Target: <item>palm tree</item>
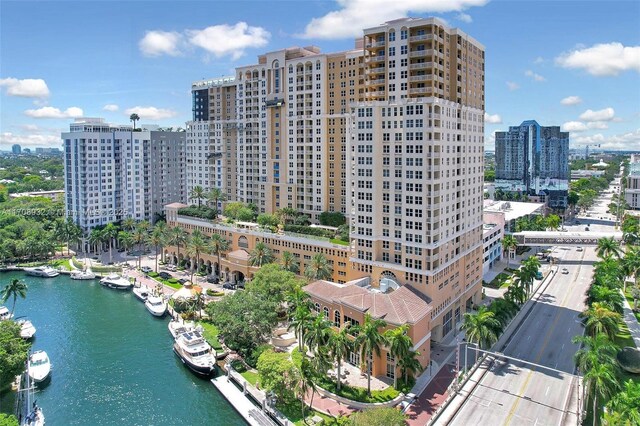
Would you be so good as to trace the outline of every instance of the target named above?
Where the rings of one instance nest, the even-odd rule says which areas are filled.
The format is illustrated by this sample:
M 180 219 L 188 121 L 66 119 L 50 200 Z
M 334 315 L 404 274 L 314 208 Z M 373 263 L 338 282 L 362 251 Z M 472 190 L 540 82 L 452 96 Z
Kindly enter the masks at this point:
M 625 382 L 622 390 L 613 396 L 607 405 L 608 410 L 619 413 L 622 418 L 628 419 L 630 425 L 640 425 L 640 411 L 638 408 L 638 401 L 640 401 L 640 383 L 635 383 L 631 378 Z M 620 425 L 625 423 L 620 422 L 618 423 L 610 423 Z
M 296 311 L 298 307 L 304 307 L 310 310 L 311 308 L 311 304 L 309 295 L 303 290 L 301 285 L 297 285 L 285 295 L 285 300 L 287 303 L 288 309 L 291 315 Z
M 155 272 L 158 273 L 158 247 L 162 246 L 164 241 L 164 237 L 163 230 L 155 226 L 152 232 L 147 238 L 148 245 L 154 246 L 155 252 L 156 253 L 155 258 Z
M 67 246 L 68 250 L 67 254 L 70 255 L 69 246 L 74 243 L 76 250 L 82 240 L 83 234 L 82 228 L 77 224 L 69 217 L 67 220 Z
M 521 286 L 525 291 L 527 298 L 529 295 L 529 293 L 534 281 L 535 277 L 535 273 L 531 271 L 531 269 L 522 267 L 513 273 L 516 285 Z
M 513 235 L 505 235 L 502 241 L 502 245 L 503 251 L 507 253 L 507 268 L 511 267 L 510 266 L 510 252 L 517 247 L 518 243 L 516 239 Z
M 621 253 L 621 248 L 619 242 L 612 237 L 606 237 L 598 240 L 596 252 L 599 257 L 604 258 L 609 255 L 612 255 L 620 259 Z
M 89 235 L 88 241 L 91 246 L 98 252 L 98 247 L 101 243 L 103 239 L 102 232 L 102 231 L 96 228 L 92 229 Z
M 133 239 L 135 244 L 138 244 L 138 268 L 142 267 L 141 266 L 141 260 L 143 249 L 143 245 L 147 239 L 147 232 L 146 228 L 142 225 L 138 224 L 133 232 Z
M 188 235 L 184 229 L 178 226 L 170 229 L 169 238 L 170 244 L 175 245 L 177 249 L 177 257 L 179 263 L 180 250 L 180 246 L 186 244 Z
M 374 354 L 379 357 L 381 352 L 381 347 L 386 344 L 386 339 L 379 329 L 388 326 L 385 320 L 372 318 L 370 314 L 366 313 L 365 316 L 363 325 L 358 327 L 358 334 L 353 345 L 360 350 L 361 359 L 363 359 L 365 364 L 368 385 L 367 386 L 367 392 L 370 397 L 371 395 L 371 390 L 370 385 L 373 357 Z
M 311 323 L 307 332 L 304 338 L 305 342 L 310 350 L 315 354 L 319 352 L 319 348 L 326 345 L 329 337 L 329 331 L 331 324 L 325 319 L 323 315 L 317 314 Z
M 129 231 L 133 231 L 136 225 L 136 221 L 131 217 L 128 217 L 122 220 L 122 228 Z
M 152 232 L 157 232 L 160 237 L 161 242 L 160 243 L 160 247 L 162 255 L 162 262 L 165 263 L 165 252 L 164 247 L 168 244 L 169 236 L 169 231 L 166 222 L 159 219 L 155 224 Z M 157 250 L 156 253 L 157 256 Z
M 595 365 L 602 364 L 617 365 L 616 356 L 618 349 L 616 345 L 604 334 L 598 334 L 594 336 L 576 336 L 571 340 L 575 344 L 580 344 L 583 346 L 574 354 L 574 361 L 579 370 L 584 373 L 592 369 Z
M 140 118 L 138 114 L 134 113 L 133 112 L 130 116 L 130 121 L 134 122 L 133 123 L 133 129 L 135 132 L 136 128 L 136 122 L 140 120 Z
M 282 253 L 282 254 L 280 263 L 283 269 L 292 273 L 297 274 L 299 273 L 299 263 L 294 255 L 290 251 L 286 251 Z
M 350 336 L 348 332 L 349 326 L 348 322 L 344 327 L 337 332 L 330 328 L 329 333 L 328 345 L 331 358 L 337 363 L 337 389 L 341 390 L 341 377 L 340 373 L 342 361 L 347 357 L 352 350 L 353 344 Z
M 619 387 L 613 367 L 608 364 L 596 364 L 583 375 L 583 381 L 592 394 L 593 400 L 593 425 L 595 426 L 599 417 L 597 402 L 599 396 L 603 399 L 608 399 Z
M 280 209 L 275 213 L 281 218 L 281 220 L 285 226 L 288 223 L 290 219 L 294 218 L 297 214 L 298 213 L 295 209 L 288 207 L 284 207 Z
M 198 270 L 200 266 L 200 255 L 207 250 L 208 242 L 206 236 L 200 231 L 197 229 L 192 232 L 192 233 L 187 244 L 187 252 L 190 257 L 195 257 L 195 265 L 192 259 L 191 268 L 191 282 L 193 282 L 194 271 Z
M 134 244 L 134 240 L 133 236 L 131 232 L 125 231 L 119 231 L 117 239 L 121 246 L 127 251 L 131 248 L 132 248 Z
M 4 304 L 11 296 L 13 299 L 13 303 L 11 312 L 13 316 L 15 309 L 15 304 L 19 295 L 22 299 L 26 298 L 26 293 L 28 289 L 27 284 L 22 280 L 16 279 L 12 279 L 10 283 L 5 286 L 0 294 L 1 299 Z
M 198 207 L 201 207 L 201 200 L 205 199 L 206 197 L 205 192 L 202 186 L 194 186 L 189 194 L 189 199 L 192 200 L 197 200 L 198 202 Z
M 212 202 L 215 215 L 213 219 L 217 219 L 219 212 L 218 203 L 226 201 L 226 196 L 223 191 L 219 188 L 213 188 L 206 196 L 207 201 Z
M 607 306 L 611 310 L 619 314 L 622 314 L 624 310 L 624 299 L 618 288 L 617 290 L 599 285 L 592 285 L 587 292 L 586 304 L 590 306 L 597 302 L 599 302 Z
M 258 242 L 249 257 L 249 262 L 250 266 L 256 266 L 260 267 L 265 264 L 273 262 L 275 258 L 271 249 L 263 242 Z
M 221 267 L 221 253 L 229 250 L 230 244 L 222 235 L 216 233 L 211 236 L 209 243 L 208 250 L 211 254 L 215 254 L 217 257 L 216 276 L 220 277 Z
M 481 306 L 476 313 L 465 313 L 463 317 L 464 319 L 462 329 L 465 330 L 467 339 L 471 342 L 477 343 L 481 349 L 485 349 L 489 348 L 494 343 L 498 340 L 498 334 L 501 329 L 501 326 L 499 322 L 495 317 L 494 312 L 489 311 L 486 306 Z
M 623 317 L 618 313 L 614 312 L 604 303 L 595 302 L 586 310 L 582 313 L 580 315 L 585 318 L 585 327 L 590 334 L 594 335 L 602 333 L 606 334 L 609 338 L 613 339 L 620 330 L 620 323 Z
M 312 257 L 309 263 L 305 269 L 305 276 L 310 280 L 329 280 L 332 276 L 332 270 L 327 259 L 324 254 L 320 253 L 315 253 Z
M 318 374 L 314 369 L 309 359 L 303 356 L 298 372 L 299 374 L 297 386 L 298 393 L 301 400 L 302 416 L 306 424 L 305 407 L 305 397 L 308 392 L 311 391 L 311 398 L 309 406 L 312 409 L 314 395 L 317 390 L 316 382 L 316 378 Z
M 398 360 L 398 367 L 400 367 L 404 383 L 406 384 L 408 379 L 408 374 L 410 374 L 414 377 L 422 371 L 422 365 L 418 359 L 420 352 L 411 350 L 406 353 L 406 355 Z
M 638 276 L 640 275 L 640 249 L 637 247 L 629 247 L 625 253 L 622 264 L 625 275 L 633 277 L 635 284 L 638 280 Z M 625 279 L 623 283 L 623 293 L 626 293 L 626 288 L 627 280 Z
M 519 305 L 521 305 L 527 300 L 527 296 L 526 292 L 524 288 L 518 285 L 510 285 L 508 289 L 504 295 L 504 298 L 513 302 Z
M 384 334 L 388 346 L 389 354 L 394 359 L 394 388 L 397 388 L 397 368 L 398 360 L 406 356 L 408 352 L 412 349 L 413 343 L 411 339 L 408 335 L 408 325 L 405 324 L 401 326 L 393 329 L 387 330 Z
M 298 306 L 293 314 L 290 322 L 289 329 L 294 329 L 295 333 L 297 337 L 300 351 L 303 351 L 304 343 L 304 337 L 306 332 L 309 328 L 313 317 L 310 310 L 307 306 L 301 305 L 303 306 Z
M 103 230 L 103 234 L 108 242 L 109 252 L 109 260 L 111 264 L 113 262 L 112 253 L 113 245 L 113 241 L 117 236 L 119 231 L 116 225 L 110 223 L 105 226 Z

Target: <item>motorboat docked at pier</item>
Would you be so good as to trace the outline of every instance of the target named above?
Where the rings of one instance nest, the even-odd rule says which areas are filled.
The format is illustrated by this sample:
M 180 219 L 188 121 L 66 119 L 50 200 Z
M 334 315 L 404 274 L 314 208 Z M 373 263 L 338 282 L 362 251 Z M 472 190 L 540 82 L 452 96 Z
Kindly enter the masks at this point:
M 71 272 L 70 277 L 73 280 L 92 280 L 96 278 L 96 274 L 91 271 L 91 269 L 87 269 L 83 271 L 75 271 Z
M 50 374 L 51 370 L 51 364 L 46 351 L 36 351 L 31 354 L 28 361 L 28 375 L 34 382 L 38 383 L 42 382 L 48 378 Z
M 185 322 L 181 321 L 171 320 L 168 325 L 168 328 L 173 338 L 176 339 L 180 335 L 186 332 L 196 329 L 196 325 L 192 322 Z
M 198 375 L 207 376 L 211 375 L 215 371 L 216 365 L 216 355 L 215 351 L 206 341 L 200 331 L 196 330 L 191 330 L 178 335 L 174 344 L 173 349 L 176 354 L 188 368 Z
M 151 290 L 145 285 L 141 285 L 136 287 L 134 285 L 133 290 L 132 290 L 136 298 L 143 302 L 145 302 L 151 293 Z
M 145 306 L 148 311 L 154 316 L 158 317 L 162 317 L 166 314 L 168 305 L 166 300 L 161 296 L 149 295 L 145 302 Z
M 36 333 L 36 329 L 30 320 L 26 319 L 19 319 L 16 321 L 21 327 L 20 336 L 24 339 L 28 340 L 32 338 L 35 334 Z
M 24 268 L 24 272 L 28 275 L 39 277 L 43 277 L 47 278 L 59 276 L 59 271 L 49 266 L 37 266 L 39 267 Z
M 45 418 L 41 407 L 37 405 L 35 397 L 35 387 L 30 374 L 29 363 L 26 370 L 19 381 L 20 385 L 18 390 L 16 404 L 18 419 L 19 417 L 20 426 L 45 426 Z
M 112 273 L 105 277 L 100 280 L 101 285 L 106 286 L 110 288 L 122 290 L 128 290 L 134 286 L 129 279 L 125 277 L 123 277 L 116 273 Z
M 10 312 L 8 308 L 4 306 L 0 306 L 0 320 L 8 320 L 12 318 L 13 318 L 13 314 Z

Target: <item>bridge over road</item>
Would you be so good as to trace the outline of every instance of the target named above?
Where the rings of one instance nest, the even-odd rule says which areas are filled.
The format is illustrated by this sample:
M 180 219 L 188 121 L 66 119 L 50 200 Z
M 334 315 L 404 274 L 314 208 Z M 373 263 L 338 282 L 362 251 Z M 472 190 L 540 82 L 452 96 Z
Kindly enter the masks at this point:
M 590 231 L 580 232 L 542 231 L 525 231 L 512 234 L 520 246 L 557 246 L 562 247 L 591 246 L 596 246 L 599 239 L 612 237 L 617 241 L 622 242 L 622 232 L 592 232 Z

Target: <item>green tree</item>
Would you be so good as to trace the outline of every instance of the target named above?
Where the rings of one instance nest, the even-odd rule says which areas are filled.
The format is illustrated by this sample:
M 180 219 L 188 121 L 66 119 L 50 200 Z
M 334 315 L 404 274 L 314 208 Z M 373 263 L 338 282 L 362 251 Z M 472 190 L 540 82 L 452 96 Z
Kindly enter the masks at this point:
M 299 273 L 300 267 L 299 263 L 294 255 L 288 251 L 283 252 L 280 260 L 280 264 L 284 270 L 297 274 Z
M 5 389 L 14 380 L 15 376 L 21 374 L 24 370 L 31 344 L 20 337 L 21 326 L 13 321 L 8 320 L 4 321 L 0 321 L 0 389 Z
M 214 233 L 209 240 L 208 248 L 208 252 L 212 254 L 217 256 L 217 262 L 215 270 L 215 275 L 221 278 L 221 254 L 229 250 L 230 246 L 229 241 L 225 239 L 221 234 Z
M 287 225 L 292 219 L 298 215 L 298 212 L 294 209 L 289 207 L 286 207 L 279 209 L 276 214 L 280 217 L 283 224 L 283 225 Z
M 616 356 L 618 350 L 615 344 L 604 334 L 598 334 L 594 336 L 582 335 L 576 336 L 571 340 L 575 344 L 580 344 L 583 346 L 574 354 L 574 361 L 580 372 L 584 373 L 590 370 L 595 366 L 600 364 L 617 365 Z
M 296 288 L 300 288 L 302 283 L 293 273 L 283 270 L 278 264 L 267 264 L 260 268 L 254 275 L 251 281 L 247 283 L 246 290 L 258 294 L 261 298 L 269 300 L 279 306 L 286 300 L 287 295 L 295 291 Z
M 149 245 L 154 246 L 155 254 L 156 252 L 155 259 L 155 272 L 158 273 L 158 249 L 163 245 L 165 237 L 162 229 L 156 226 L 151 233 L 148 235 L 147 240 Z M 159 222 L 162 223 L 164 222 Z
M 138 245 L 138 268 L 142 267 L 141 266 L 141 262 L 142 254 L 144 250 L 144 245 L 147 240 L 147 234 L 148 236 L 147 230 L 145 226 L 141 224 L 137 224 L 133 232 L 133 237 L 134 243 Z
M 138 114 L 134 113 L 132 113 L 129 118 L 131 119 L 129 120 L 133 122 L 133 129 L 135 132 L 136 128 L 136 122 L 140 120 L 140 118 Z
M 476 313 L 465 313 L 463 317 L 463 323 L 462 328 L 466 333 L 468 341 L 476 343 L 483 349 L 487 349 L 498 340 L 498 336 L 501 329 L 500 322 L 495 317 L 494 312 L 489 311 L 486 306 L 481 306 Z
M 119 243 L 126 250 L 124 251 L 129 251 L 133 246 L 135 244 L 133 236 L 131 232 L 125 231 L 120 231 L 117 238 Z
M 133 231 L 136 226 L 136 220 L 131 217 L 126 217 L 126 218 L 122 220 L 122 228 L 125 230 L 129 231 Z
M 325 226 L 338 227 L 346 223 L 346 219 L 344 215 L 340 212 L 333 212 L 325 211 L 319 215 L 318 219 L 321 225 Z
M 625 274 L 625 275 L 633 277 L 634 283 L 638 283 L 638 277 L 640 274 L 640 249 L 637 247 L 629 247 L 626 251 L 623 258 L 622 263 L 622 268 Z M 623 281 L 623 293 L 626 293 L 626 284 L 627 282 L 625 278 Z
M 546 227 L 552 230 L 556 230 L 560 227 L 561 221 L 560 217 L 556 215 L 552 214 L 546 217 Z
M 295 384 L 298 380 L 298 372 L 288 353 L 277 353 L 272 350 L 267 350 L 262 353 L 258 359 L 257 368 L 261 387 L 265 390 L 274 392 L 278 397 L 281 400 L 285 403 L 291 402 L 295 400 Z
M 295 312 L 298 307 L 304 307 L 310 310 L 311 308 L 311 304 L 309 295 L 302 289 L 302 284 L 300 283 L 285 295 L 285 300 L 287 304 L 288 310 L 291 316 Z
M 199 269 L 200 265 L 200 258 L 201 254 L 207 250 L 208 246 L 208 241 L 205 235 L 197 229 L 192 232 L 190 237 L 187 243 L 187 252 L 188 256 L 192 258 L 191 261 L 191 277 L 190 279 L 193 283 L 193 276 L 195 271 Z
M 305 333 L 304 339 L 307 346 L 312 353 L 317 354 L 320 352 L 320 348 L 326 345 L 330 336 L 329 332 L 331 325 L 322 314 L 317 314 L 310 324 L 306 334 Z
M 588 291 L 586 300 L 588 305 L 592 305 L 598 302 L 606 306 L 611 310 L 619 314 L 623 314 L 624 299 L 619 290 L 606 287 L 599 285 L 592 285 Z
M 313 316 L 308 306 L 300 305 L 295 310 L 292 315 L 290 319 L 289 329 L 293 329 L 297 338 L 299 350 L 302 351 L 304 350 L 305 334 L 309 329 L 313 320 Z
M 197 200 L 199 209 L 201 206 L 201 200 L 206 199 L 206 195 L 204 190 L 203 187 L 198 185 L 198 186 L 193 187 L 189 194 L 189 199 L 192 200 Z
M 254 266 L 261 267 L 262 265 L 267 264 L 273 262 L 275 258 L 271 249 L 263 242 L 258 242 L 250 254 L 249 259 L 249 265 Z
M 103 235 L 105 239 L 108 244 L 109 252 L 109 262 L 112 263 L 113 261 L 112 253 L 113 247 L 113 242 L 117 236 L 119 230 L 116 225 L 112 223 L 108 223 L 103 230 Z
M 405 324 L 395 328 L 387 330 L 384 334 L 385 339 L 387 343 L 389 354 L 394 360 L 394 388 L 397 388 L 397 368 L 398 360 L 406 356 L 411 349 L 412 349 L 413 343 L 411 339 L 408 335 L 408 325 Z
M 608 410 L 619 414 L 622 419 L 627 419 L 630 425 L 640 425 L 640 383 L 636 382 L 631 379 L 625 382 L 623 388 L 613 396 L 607 405 Z M 623 424 L 622 422 L 617 424 Z
M 613 367 L 608 364 L 596 364 L 584 374 L 583 381 L 593 399 L 593 422 L 594 426 L 597 424 L 597 419 L 599 416 L 598 404 L 597 403 L 599 398 L 606 400 L 612 396 L 613 394 L 619 387 Z
M 596 252 L 600 258 L 604 258 L 611 255 L 616 257 L 619 259 L 621 256 L 622 251 L 619 242 L 612 237 L 606 237 L 598 240 Z
M 274 214 L 268 214 L 264 213 L 257 216 L 257 223 L 262 226 L 265 227 L 277 227 L 280 223 L 280 219 Z
M 208 202 L 210 202 L 213 206 L 215 219 L 217 219 L 219 212 L 219 207 L 218 207 L 220 203 L 226 201 L 226 196 L 223 191 L 219 188 L 213 188 L 210 192 L 206 194 L 206 198 Z
M 93 246 L 94 249 L 98 254 L 101 250 L 101 246 L 103 239 L 102 231 L 99 229 L 95 228 L 90 231 L 88 240 L 90 245 Z
M 518 244 L 517 240 L 516 239 L 513 235 L 505 235 L 502 241 L 502 244 L 503 252 L 506 252 L 507 258 L 507 268 L 511 267 L 510 266 L 510 252 L 516 248 Z
M 176 227 L 171 228 L 169 232 L 169 238 L 170 244 L 175 245 L 177 250 L 176 255 L 179 262 L 180 252 L 180 247 L 186 244 L 188 239 L 188 235 L 186 231 L 182 228 L 178 226 L 174 226 Z
M 349 324 L 345 324 L 343 328 L 336 332 L 331 327 L 329 330 L 328 346 L 332 360 L 337 364 L 337 389 L 341 390 L 341 366 L 342 362 L 349 354 L 352 351 L 353 345 L 351 338 L 348 332 Z
M 10 414 L 0 413 L 0 426 L 17 426 L 19 425 L 18 420 L 14 415 Z
M 601 333 L 607 335 L 610 339 L 614 339 L 617 334 L 620 330 L 620 325 L 622 318 L 620 314 L 610 310 L 608 306 L 603 303 L 594 302 L 587 310 L 580 314 L 585 320 L 585 327 L 588 333 L 593 336 Z
M 277 307 L 271 300 L 265 300 L 258 295 L 248 291 L 240 291 L 231 295 L 227 295 L 217 302 L 208 304 L 205 309 L 212 322 L 218 329 L 220 335 L 228 347 L 246 356 L 250 355 L 258 346 L 267 342 L 273 329 L 278 323 Z
M 2 303 L 6 303 L 9 298 L 13 299 L 11 314 L 14 315 L 15 307 L 18 296 L 25 299 L 28 288 L 27 284 L 22 280 L 16 279 L 12 279 L 3 289 L 0 293 L 0 297 L 2 301 Z
M 372 408 L 353 413 L 349 418 L 351 419 L 350 426 L 406 426 L 406 417 L 402 412 L 395 408 Z
M 418 359 L 420 352 L 411 350 L 398 360 L 398 367 L 400 368 L 402 377 L 404 382 L 407 384 L 408 376 L 416 377 L 422 370 L 422 365 Z
M 373 359 L 374 354 L 379 357 L 381 352 L 381 347 L 387 343 L 385 337 L 379 330 L 387 326 L 386 320 L 378 319 L 374 319 L 370 314 L 366 313 L 363 324 L 356 329 L 358 333 L 354 342 L 354 346 L 359 349 L 361 357 L 366 368 L 367 380 L 367 394 L 371 397 L 371 389 L 370 385 Z
M 321 253 L 315 253 L 312 257 L 305 269 L 305 276 L 310 280 L 327 280 L 331 279 L 332 275 L 332 269 L 325 255 Z

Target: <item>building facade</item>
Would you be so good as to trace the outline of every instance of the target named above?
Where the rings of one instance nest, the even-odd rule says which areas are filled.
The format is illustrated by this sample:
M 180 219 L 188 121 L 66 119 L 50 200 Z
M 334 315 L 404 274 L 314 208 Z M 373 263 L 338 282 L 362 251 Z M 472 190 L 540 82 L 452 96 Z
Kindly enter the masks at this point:
M 567 205 L 569 170 L 568 160 L 569 154 L 569 132 L 560 132 L 560 126 L 543 127 L 533 120 L 528 120 L 517 126 L 510 126 L 508 132 L 495 132 L 496 160 L 496 188 L 504 191 L 517 192 L 537 197 L 551 208 L 558 209 L 565 209 Z
M 19 144 L 15 144 L 13 145 L 12 146 L 12 153 L 15 154 L 20 154 L 22 151 L 22 149 L 20 145 Z
M 164 204 L 185 199 L 184 158 L 185 133 L 143 130 L 134 132 L 131 126 L 107 124 L 102 118 L 80 118 L 70 125 L 70 131 L 62 133 L 64 148 L 65 186 L 65 211 L 85 230 L 121 220 L 127 217 L 154 222 L 159 214 L 163 214 Z
M 635 154 L 631 156 L 629 164 L 629 170 L 624 191 L 625 200 L 630 209 L 636 210 L 640 209 L 640 156 Z
M 483 277 L 494 266 L 496 262 L 500 261 L 502 257 L 502 241 L 504 237 L 505 229 L 505 213 L 500 211 L 495 211 L 491 212 L 483 212 Z

